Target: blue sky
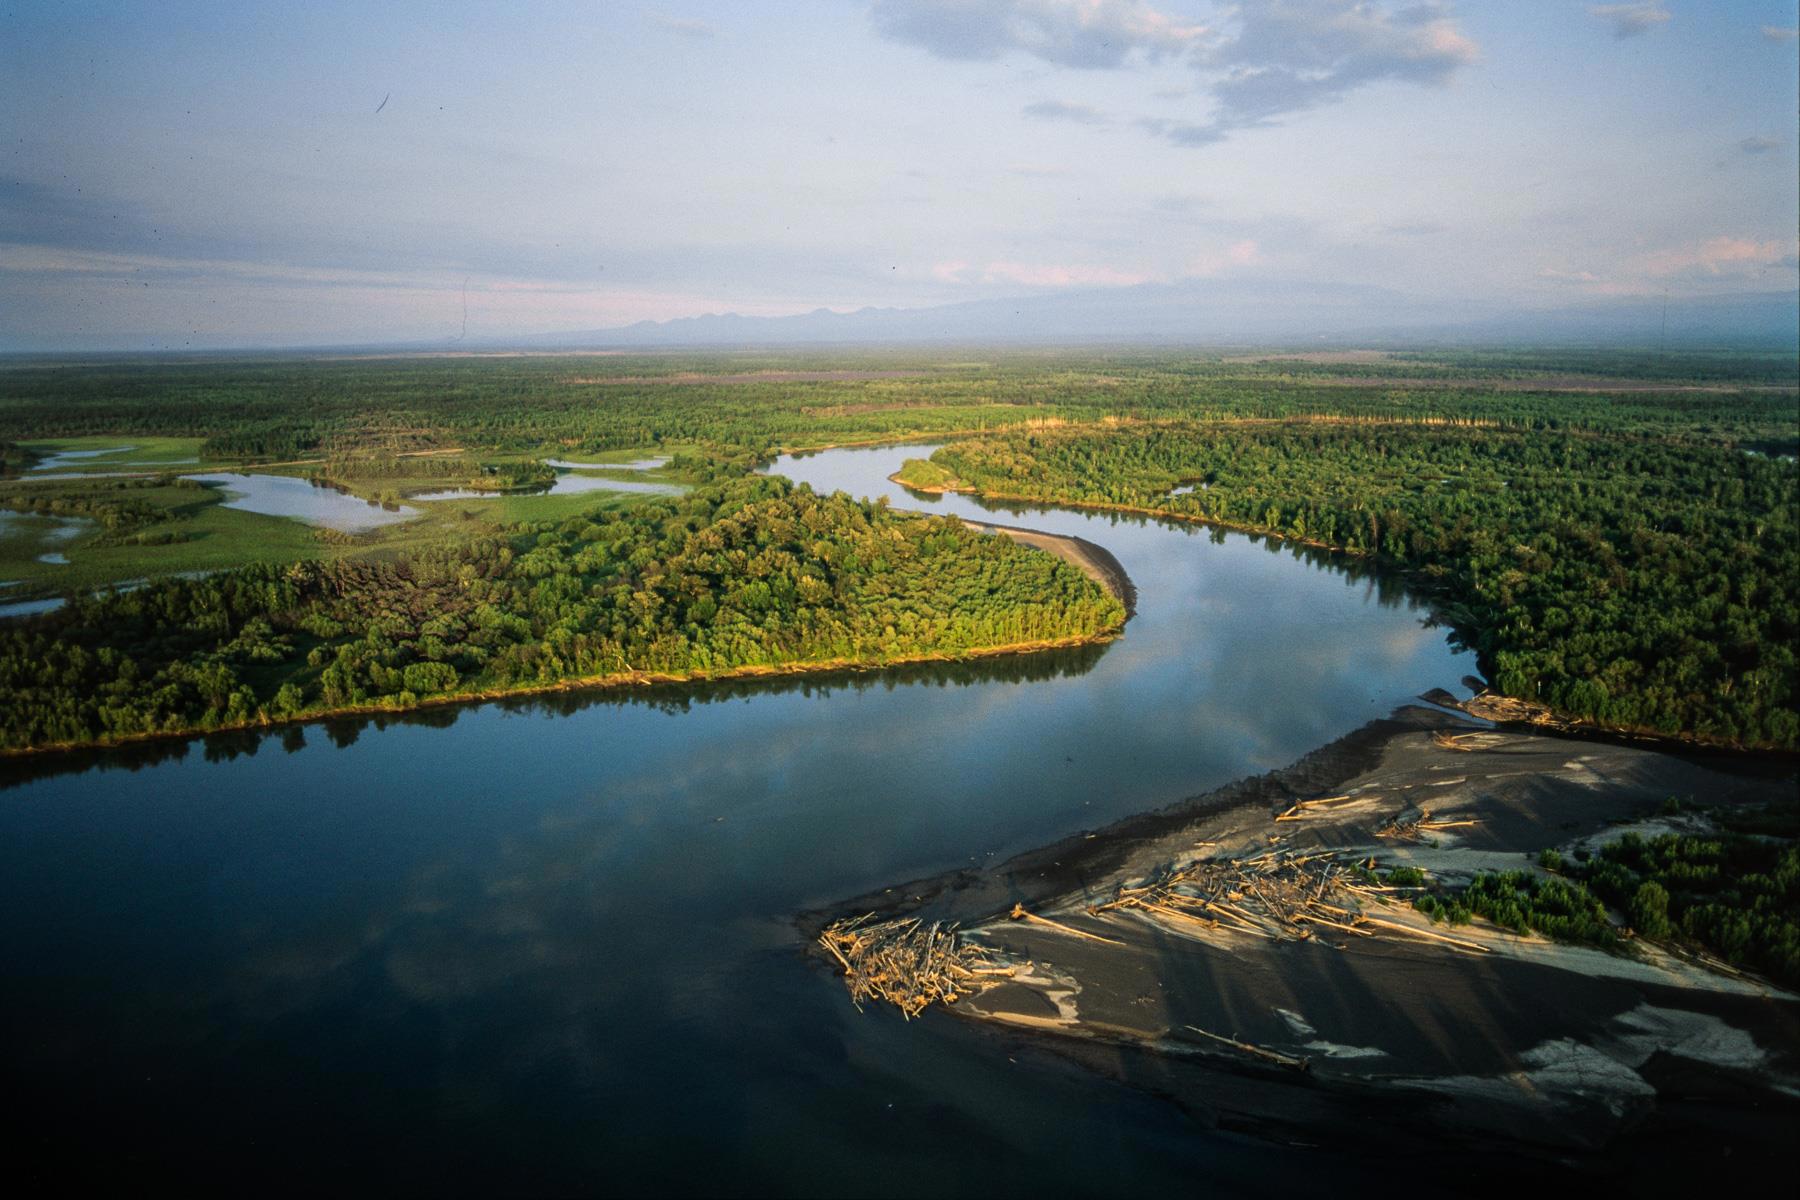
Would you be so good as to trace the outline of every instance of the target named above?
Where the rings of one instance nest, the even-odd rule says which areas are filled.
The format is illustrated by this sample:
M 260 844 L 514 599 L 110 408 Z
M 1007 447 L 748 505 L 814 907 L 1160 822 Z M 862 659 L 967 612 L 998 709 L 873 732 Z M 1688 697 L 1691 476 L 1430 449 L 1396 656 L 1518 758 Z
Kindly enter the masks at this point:
M 1209 278 L 1380 285 L 1449 302 L 1550 306 L 1614 296 L 1794 289 L 1797 277 L 1796 4 L 1761 0 L 1600 4 L 1545 0 L 1450 4 L 1337 0 L 798 0 L 792 3 L 95 4 L 0 2 L 0 330 L 37 346 L 138 342 L 222 346 L 458 336 L 484 339 L 730 310 L 757 314 L 959 300 Z

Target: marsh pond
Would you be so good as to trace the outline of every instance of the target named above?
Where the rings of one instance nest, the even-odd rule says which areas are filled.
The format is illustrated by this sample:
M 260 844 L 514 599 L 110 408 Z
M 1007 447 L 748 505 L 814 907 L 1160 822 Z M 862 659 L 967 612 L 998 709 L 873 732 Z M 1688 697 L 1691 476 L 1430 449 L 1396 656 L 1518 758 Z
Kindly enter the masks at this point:
M 991 510 L 963 497 L 908 497 L 886 477 L 930 448 L 884 447 L 784 458 L 771 469 L 794 479 L 914 508 L 1083 537 L 1113 552 L 1137 586 L 1137 609 L 1122 638 L 1103 646 L 1010 659 L 727 687 L 584 694 L 437 709 L 419 716 L 305 724 L 267 733 L 0 762 L 0 901 L 5 907 L 4 1044 L 32 1160 L 105 1175 L 245 1179 L 292 1190 L 350 1178 L 366 1190 L 970 1194 L 1289 1190 L 1319 1178 L 1322 1154 L 1203 1129 L 1166 1102 L 938 1012 L 916 1022 L 852 1008 L 839 981 L 807 956 L 794 914 L 892 884 L 990 861 L 1283 765 L 1475 667 L 1394 583 L 1279 543 L 1203 528 L 1052 510 Z

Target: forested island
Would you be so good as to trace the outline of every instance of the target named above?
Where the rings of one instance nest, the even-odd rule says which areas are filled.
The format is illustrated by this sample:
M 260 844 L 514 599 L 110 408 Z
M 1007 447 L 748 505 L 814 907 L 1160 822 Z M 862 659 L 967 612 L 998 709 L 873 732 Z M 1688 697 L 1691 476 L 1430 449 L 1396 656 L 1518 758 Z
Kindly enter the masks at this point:
M 406 709 L 434 700 L 547 688 L 887 664 L 1079 643 L 1114 634 L 1125 619 L 1121 603 L 1061 560 L 949 520 L 894 514 L 882 505 L 793 489 L 783 480 L 757 477 L 615 512 L 512 528 L 393 560 L 344 560 L 247 567 L 218 575 L 77 600 L 60 611 L 0 633 L 0 687 L 10 699 L 0 731 L 7 749 L 115 741 L 145 735 L 213 730 L 358 709 Z

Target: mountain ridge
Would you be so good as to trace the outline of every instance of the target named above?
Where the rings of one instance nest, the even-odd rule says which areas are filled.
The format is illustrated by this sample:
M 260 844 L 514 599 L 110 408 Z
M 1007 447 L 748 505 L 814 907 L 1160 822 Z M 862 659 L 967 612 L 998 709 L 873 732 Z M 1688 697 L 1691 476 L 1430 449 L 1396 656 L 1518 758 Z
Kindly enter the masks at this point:
M 1800 292 L 1742 292 L 1699 297 L 1630 297 L 1540 308 L 1517 308 L 1420 298 L 1369 285 L 1261 284 L 1147 284 L 1124 288 L 1084 290 L 1049 295 L 966 301 L 915 308 L 869 306 L 842 312 L 824 308 L 782 316 L 749 316 L 730 311 L 598 329 L 547 333 L 515 339 L 527 347 L 633 347 L 955 342 L 1237 345 L 1262 342 L 1512 342 L 1557 343 L 1604 341 L 1634 346 L 1716 344 L 1800 347 Z

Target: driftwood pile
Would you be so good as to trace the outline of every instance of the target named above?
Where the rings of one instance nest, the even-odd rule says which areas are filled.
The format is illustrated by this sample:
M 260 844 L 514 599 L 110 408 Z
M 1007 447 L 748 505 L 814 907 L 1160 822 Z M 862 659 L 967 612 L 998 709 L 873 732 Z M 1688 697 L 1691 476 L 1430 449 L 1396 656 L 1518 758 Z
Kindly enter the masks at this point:
M 1210 930 L 1227 929 L 1276 940 L 1297 940 L 1311 937 L 1313 925 L 1360 932 L 1351 923 L 1361 915 L 1345 905 L 1355 884 L 1350 871 L 1331 853 L 1294 854 L 1279 849 L 1248 858 L 1206 858 L 1177 869 L 1141 887 L 1119 886 L 1113 899 L 1090 910 L 1097 914 L 1132 908 L 1156 917 Z
M 1548 726 L 1562 726 L 1566 722 L 1560 721 L 1549 707 L 1535 702 L 1490 692 L 1482 692 L 1463 702 L 1461 707 L 1464 712 L 1481 719 L 1502 723 L 1524 723 Z
M 1549 707 L 1537 702 L 1503 695 L 1482 689 L 1465 701 L 1440 688 L 1434 688 L 1419 697 L 1430 703 L 1462 712 L 1479 719 L 1501 724 L 1521 724 L 1561 730 L 1574 729 L 1572 722 L 1560 717 Z M 1464 683 L 1473 685 L 1478 682 L 1465 677 Z
M 1460 711 L 1476 718 L 1500 724 L 1523 724 L 1556 729 L 1572 728 L 1570 723 L 1556 714 L 1551 708 L 1540 703 L 1482 689 L 1465 701 L 1438 687 L 1425 693 L 1420 697 L 1427 702 Z
M 1086 908 L 1087 917 L 1104 921 L 1110 914 L 1134 911 L 1165 926 L 1197 935 L 1245 934 L 1275 941 L 1305 941 L 1328 931 L 1333 935 L 1409 937 L 1476 952 L 1488 951 L 1482 944 L 1371 914 L 1370 908 L 1421 890 L 1377 883 L 1370 873 L 1330 852 L 1297 853 L 1283 848 L 1244 858 L 1206 858 L 1172 870 L 1142 886 L 1119 885 L 1111 900 Z M 817 941 L 841 966 L 852 1001 L 860 1011 L 865 1001 L 890 1002 L 909 1020 L 936 1003 L 952 1004 L 1016 975 L 1002 951 L 962 935 L 955 926 L 909 918 L 881 922 L 865 916 L 834 922 L 822 931 Z M 1017 904 L 1005 916 L 1051 933 L 1128 949 L 1130 943 L 1027 911 Z
M 1426 839 L 1426 835 L 1451 829 L 1471 827 L 1481 824 L 1479 820 L 1474 818 L 1454 819 L 1435 819 L 1429 811 L 1421 811 L 1416 817 L 1404 819 L 1397 816 L 1375 830 L 1376 836 L 1386 839 L 1422 844 Z
M 818 943 L 842 965 L 853 1003 L 860 1011 L 864 1001 L 885 1001 L 897 1007 L 908 1020 L 938 1001 L 948 1005 L 1013 974 L 1010 968 L 995 965 L 992 949 L 962 938 L 954 927 L 938 923 L 924 924 L 914 918 L 875 923 L 871 915 L 834 922 L 821 933 Z
M 1299 800 L 1294 802 L 1274 817 L 1275 822 L 1281 822 L 1305 819 L 1312 816 L 1322 815 L 1318 810 L 1345 803 L 1358 803 L 1375 799 L 1373 794 L 1344 794 L 1307 800 Z
M 1374 884 L 1330 852 L 1299 854 L 1278 850 L 1247 858 L 1202 859 L 1139 888 L 1120 886 L 1113 900 L 1089 909 L 1095 915 L 1128 908 L 1193 931 L 1245 933 L 1271 940 L 1308 940 L 1321 928 L 1368 938 L 1382 933 L 1421 939 L 1484 953 L 1486 946 L 1371 915 L 1362 908 L 1364 900 L 1385 903 L 1391 894 L 1418 890 Z

